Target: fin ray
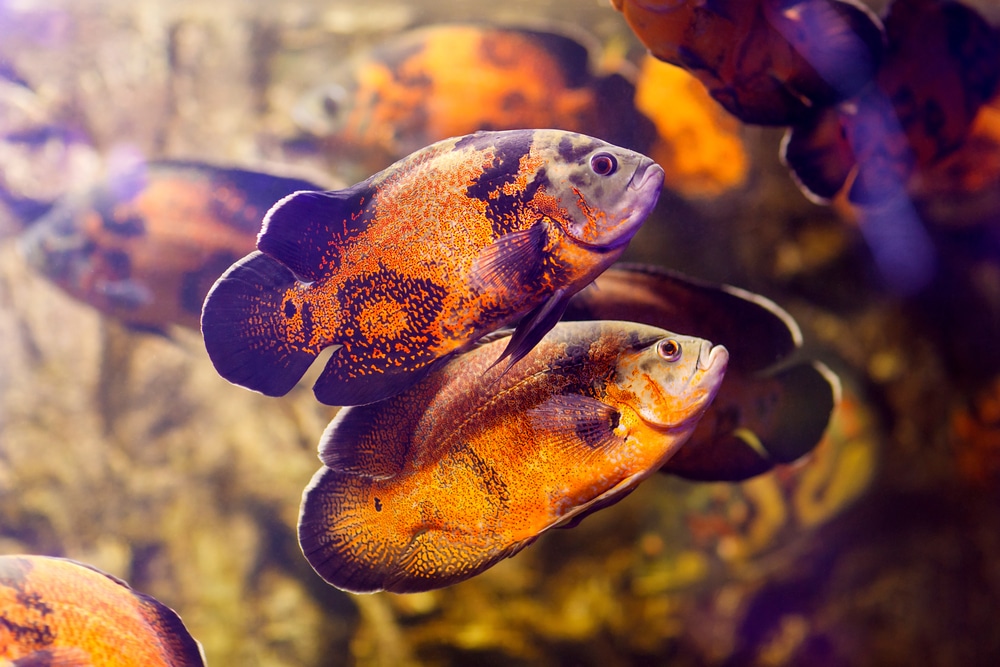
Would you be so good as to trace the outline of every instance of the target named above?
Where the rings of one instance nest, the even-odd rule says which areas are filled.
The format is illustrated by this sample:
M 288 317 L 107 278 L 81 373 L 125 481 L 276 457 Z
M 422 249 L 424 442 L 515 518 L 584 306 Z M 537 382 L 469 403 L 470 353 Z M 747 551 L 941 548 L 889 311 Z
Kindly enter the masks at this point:
M 614 432 L 620 415 L 617 410 L 595 398 L 576 394 L 554 395 L 528 412 L 529 421 L 536 432 L 549 439 L 558 446 L 580 449 L 587 455 L 619 446 L 624 442 L 624 438 Z
M 568 305 L 569 300 L 564 289 L 559 289 L 544 302 L 533 310 L 520 321 L 515 328 L 505 349 L 494 363 L 494 366 L 509 358 L 507 365 L 503 372 L 508 371 L 520 360 L 529 353 L 560 320 Z
M 369 183 L 365 181 L 349 188 L 335 191 L 298 191 L 279 200 L 266 214 L 257 242 L 258 249 L 283 264 L 303 282 L 318 281 L 337 268 L 338 257 L 329 240 L 340 240 L 359 230 L 355 220 L 361 218 L 363 194 Z
M 470 277 L 472 286 L 484 291 L 489 290 L 505 293 L 516 291 L 531 283 L 542 271 L 544 256 L 544 247 L 547 236 L 544 226 L 536 223 L 527 229 L 513 232 L 504 235 L 483 249 L 474 261 Z

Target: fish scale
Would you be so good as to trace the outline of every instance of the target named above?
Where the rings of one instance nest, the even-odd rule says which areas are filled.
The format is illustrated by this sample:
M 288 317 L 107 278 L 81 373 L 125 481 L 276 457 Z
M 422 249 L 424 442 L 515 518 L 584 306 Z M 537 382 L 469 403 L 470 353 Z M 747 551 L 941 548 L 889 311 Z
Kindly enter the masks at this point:
M 66 666 L 128 664 L 169 667 L 192 667 L 205 665 L 200 646 L 188 632 L 176 613 L 151 597 L 135 591 L 122 581 L 88 566 L 64 559 L 30 555 L 0 556 L 0 664 L 29 665 L 51 665 Z

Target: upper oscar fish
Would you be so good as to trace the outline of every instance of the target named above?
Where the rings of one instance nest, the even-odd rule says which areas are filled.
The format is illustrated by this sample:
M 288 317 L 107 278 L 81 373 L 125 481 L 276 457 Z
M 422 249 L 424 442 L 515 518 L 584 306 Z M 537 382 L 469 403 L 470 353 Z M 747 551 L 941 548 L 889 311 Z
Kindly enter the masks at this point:
M 202 667 L 205 663 L 200 645 L 190 634 L 176 613 L 150 596 L 135 591 L 124 582 L 92 567 L 66 559 L 29 555 L 0 556 L 0 664 L 18 667 L 93 667 L 137 665 L 152 667 Z
M 413 592 L 442 587 L 467 579 L 517 552 L 552 527 L 574 525 L 587 514 L 620 500 L 678 451 L 715 395 L 726 369 L 729 354 L 722 346 L 629 321 L 560 322 L 518 366 L 506 373 L 492 364 L 504 340 L 494 340 L 456 358 L 405 392 L 382 403 L 340 410 L 319 443 L 322 466 L 304 493 L 298 528 L 300 544 L 308 561 L 326 581 L 344 590 Z
M 509 357 L 508 368 L 533 347 L 558 320 L 568 299 L 617 259 L 657 201 L 664 179 L 663 169 L 647 157 L 588 136 L 559 130 L 515 130 L 477 133 L 434 143 L 354 186 L 338 191 L 295 193 L 277 203 L 265 218 L 255 251 L 232 266 L 214 285 L 203 304 L 202 330 L 208 354 L 220 374 L 231 382 L 277 397 L 292 389 L 324 347 L 337 346 L 313 388 L 317 399 L 331 405 L 356 405 L 382 400 L 416 382 L 437 360 L 469 347 L 485 334 L 518 322 L 508 346 L 493 362 Z

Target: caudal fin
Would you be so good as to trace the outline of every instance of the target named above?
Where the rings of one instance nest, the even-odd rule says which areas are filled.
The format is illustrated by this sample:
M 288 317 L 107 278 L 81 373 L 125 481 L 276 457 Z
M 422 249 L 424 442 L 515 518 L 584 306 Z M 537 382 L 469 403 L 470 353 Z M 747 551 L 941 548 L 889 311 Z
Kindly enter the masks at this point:
M 204 303 L 201 321 L 202 333 L 210 359 L 221 376 L 231 382 L 269 396 L 282 396 L 292 389 L 316 358 L 315 351 L 288 339 L 281 305 L 286 291 L 297 283 L 295 275 L 281 263 L 259 252 L 253 252 L 229 268 L 212 287 Z

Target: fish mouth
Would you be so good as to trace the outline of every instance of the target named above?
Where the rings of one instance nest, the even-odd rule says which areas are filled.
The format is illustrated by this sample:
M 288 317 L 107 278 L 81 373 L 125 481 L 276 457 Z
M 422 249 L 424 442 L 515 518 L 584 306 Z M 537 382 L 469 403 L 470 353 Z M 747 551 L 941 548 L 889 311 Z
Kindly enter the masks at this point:
M 646 156 L 637 166 L 627 186 L 627 190 L 638 191 L 654 190 L 657 194 L 662 187 L 665 176 L 663 168 L 651 159 Z
M 729 351 L 722 345 L 714 345 L 708 341 L 704 341 L 699 351 L 697 370 L 692 379 L 696 384 L 709 390 L 706 402 L 712 402 L 721 385 L 728 367 L 729 357 Z
M 728 350 L 722 345 L 714 345 L 708 341 L 704 341 L 699 351 L 698 369 L 703 371 L 717 373 L 724 373 L 728 365 L 729 355 Z

